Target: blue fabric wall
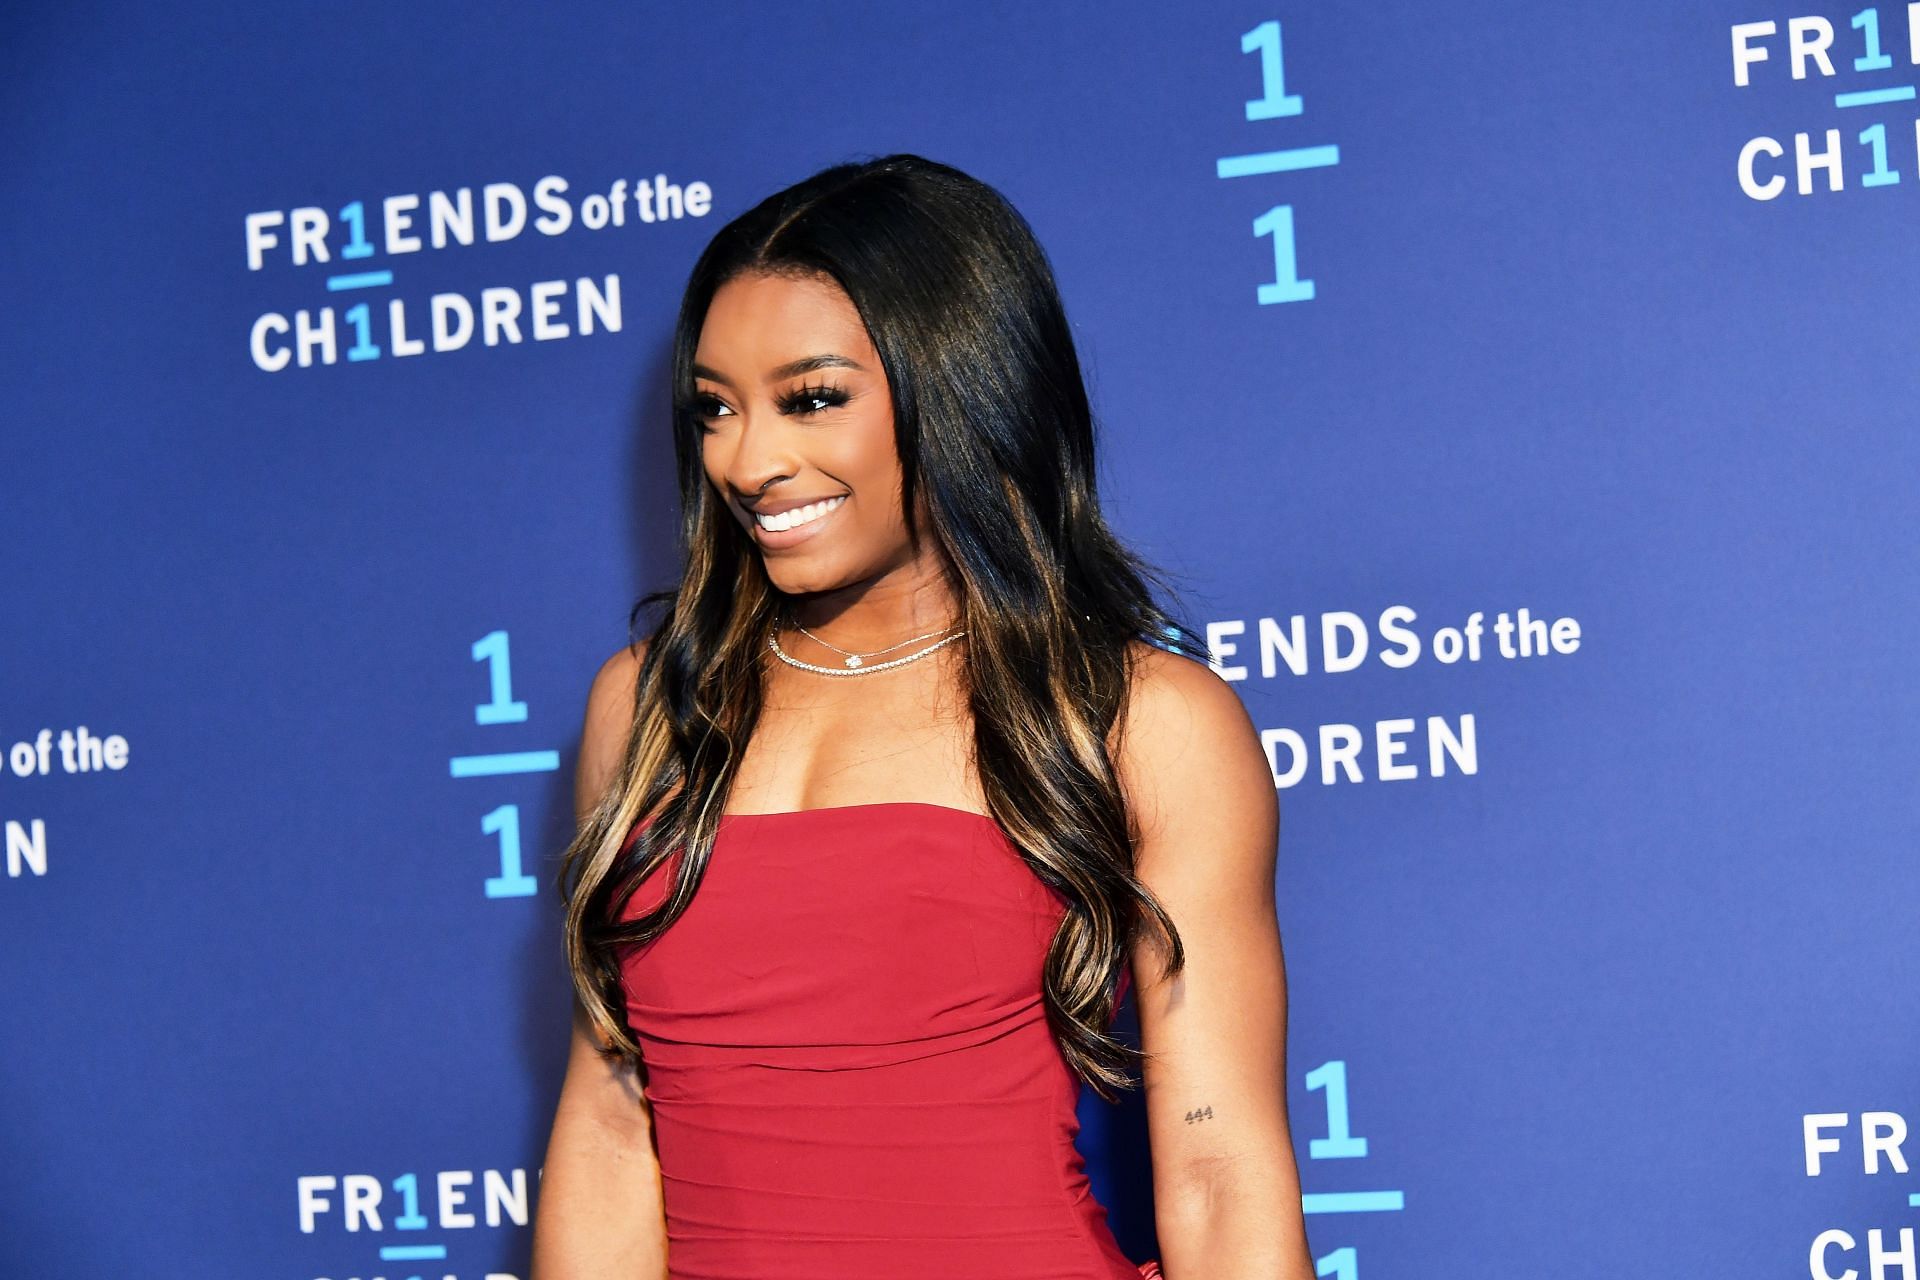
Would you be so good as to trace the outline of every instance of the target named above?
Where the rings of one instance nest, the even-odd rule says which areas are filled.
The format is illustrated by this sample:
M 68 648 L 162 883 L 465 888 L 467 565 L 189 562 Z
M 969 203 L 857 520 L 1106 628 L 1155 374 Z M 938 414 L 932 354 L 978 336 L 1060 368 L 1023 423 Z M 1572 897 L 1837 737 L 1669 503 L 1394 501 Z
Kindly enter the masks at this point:
M 624 637 L 628 604 L 672 575 L 664 345 L 687 268 L 722 221 L 828 162 L 911 149 L 994 182 L 1027 214 L 1056 263 L 1102 419 L 1104 497 L 1121 533 L 1182 578 L 1273 754 L 1284 819 L 1277 892 L 1293 992 L 1288 1086 L 1316 1259 L 1341 1280 L 1460 1280 L 1483 1276 L 1866 1277 L 1917 1225 L 1902 1116 L 1917 1116 L 1914 655 L 1920 49 L 1905 5 L 1803 14 L 1732 4 L 1194 4 L 716 5 L 18 5 L 1 21 L 0 474 L 6 625 L 0 628 L 1 1273 L 35 1277 L 525 1275 L 527 1226 L 568 1027 L 550 868 L 570 829 L 569 785 L 588 677 Z M 1140 1110 L 1085 1102 L 1083 1147 L 1125 1247 L 1153 1250 Z M 433 242 L 433 192 L 474 200 L 473 243 Z M 379 1230 L 340 1211 L 352 1184 L 381 1195 Z M 300 252 L 301 210 L 320 211 L 328 261 Z M 1299 624 L 1301 670 L 1269 642 Z M 487 238 L 487 185 L 510 230 Z M 490 1220 L 489 1189 L 526 1193 Z

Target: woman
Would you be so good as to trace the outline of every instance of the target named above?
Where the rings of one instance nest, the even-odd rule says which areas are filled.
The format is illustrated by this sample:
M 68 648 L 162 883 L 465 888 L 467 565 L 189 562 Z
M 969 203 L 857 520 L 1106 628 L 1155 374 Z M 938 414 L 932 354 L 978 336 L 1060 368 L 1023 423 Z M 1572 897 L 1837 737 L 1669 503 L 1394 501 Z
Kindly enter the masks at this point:
M 996 191 L 947 166 L 899 155 L 825 169 L 722 228 L 693 269 L 672 357 L 685 567 L 679 587 L 641 600 L 669 605 L 646 640 L 609 658 L 592 684 L 577 778 L 580 829 L 560 872 L 577 1021 L 542 1178 L 533 1244 L 535 1280 L 1015 1277 L 1312 1278 L 1285 1110 L 1285 985 L 1272 886 L 1279 814 L 1269 764 L 1240 702 L 1146 590 L 1151 571 L 1115 541 L 1096 506 L 1092 416 L 1051 268 L 1023 219 Z M 1119 1251 L 1073 1146 L 1078 1085 L 1114 1099 L 1142 1060 L 1160 1257 L 1137 1267 Z M 1127 981 L 1135 982 L 1141 1052 L 1109 1034 Z

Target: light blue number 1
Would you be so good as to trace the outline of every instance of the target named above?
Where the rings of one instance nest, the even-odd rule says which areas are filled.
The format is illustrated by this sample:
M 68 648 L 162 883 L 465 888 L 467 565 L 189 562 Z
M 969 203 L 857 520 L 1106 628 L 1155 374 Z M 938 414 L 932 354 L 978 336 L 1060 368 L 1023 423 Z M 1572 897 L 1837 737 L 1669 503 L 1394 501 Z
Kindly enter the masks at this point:
M 536 895 L 538 888 L 537 880 L 532 876 L 523 873 L 518 807 L 508 803 L 483 816 L 482 829 L 484 834 L 499 834 L 499 848 L 502 873 L 485 881 L 485 895 L 491 899 Z
M 1854 59 L 1854 70 L 1861 71 L 1888 69 L 1892 64 L 1890 56 L 1881 52 L 1877 8 L 1870 7 L 1852 15 L 1851 26 L 1862 31 L 1866 53 Z
M 475 706 L 476 723 L 482 725 L 525 722 L 528 717 L 527 703 L 512 700 L 509 638 L 505 630 L 494 630 L 472 645 L 472 657 L 474 661 L 488 660 L 492 701 Z
M 1344 1247 L 1324 1257 L 1316 1260 L 1316 1277 L 1330 1277 L 1334 1280 L 1359 1280 L 1359 1271 L 1357 1261 L 1357 1251 L 1351 1247 Z
M 410 1173 L 398 1177 L 393 1180 L 392 1186 L 401 1196 L 405 1207 L 403 1212 L 395 1217 L 392 1224 L 395 1229 L 410 1230 L 421 1230 L 428 1226 L 427 1220 L 419 1211 L 417 1175 Z
M 1367 1139 L 1351 1136 L 1349 1123 L 1346 1064 L 1342 1059 L 1325 1063 L 1305 1076 L 1309 1091 L 1324 1089 L 1326 1093 L 1329 1137 L 1311 1139 L 1309 1146 L 1310 1159 L 1363 1157 L 1367 1155 Z
M 1301 96 L 1285 94 L 1281 28 L 1278 20 L 1268 20 L 1242 36 L 1242 51 L 1249 53 L 1259 50 L 1261 57 L 1263 94 L 1261 98 L 1248 100 L 1245 105 L 1246 119 L 1250 121 L 1298 115 L 1304 110 Z
M 1281 205 L 1271 209 L 1252 222 L 1256 237 L 1269 234 L 1274 236 L 1276 281 L 1258 285 L 1257 296 L 1260 305 L 1315 299 L 1314 281 L 1299 279 L 1297 272 L 1293 210 L 1291 205 Z
M 1872 147 L 1874 168 L 1862 176 L 1860 186 L 1872 187 L 1896 184 L 1901 180 L 1898 171 L 1889 169 L 1887 163 L 1886 128 L 1885 123 L 1876 123 L 1860 133 L 1858 137 L 1859 142 Z
M 368 304 L 360 303 L 346 311 L 345 318 L 354 328 L 356 335 L 355 345 L 348 349 L 347 356 L 350 361 L 360 361 L 379 358 L 383 350 L 370 338 L 370 310 Z
M 351 234 L 348 242 L 341 250 L 341 257 L 345 259 L 359 259 L 373 255 L 373 246 L 366 240 L 364 207 L 361 201 L 354 201 L 341 208 L 336 215 L 350 226 Z

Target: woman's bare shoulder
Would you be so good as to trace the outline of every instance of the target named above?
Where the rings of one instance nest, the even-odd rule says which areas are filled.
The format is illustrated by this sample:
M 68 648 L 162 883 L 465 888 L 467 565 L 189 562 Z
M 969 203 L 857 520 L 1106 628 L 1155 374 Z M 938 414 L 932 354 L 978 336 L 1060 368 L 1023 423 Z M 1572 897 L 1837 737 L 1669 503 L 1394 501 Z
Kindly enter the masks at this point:
M 1136 638 L 1128 643 L 1128 663 L 1131 680 L 1129 691 L 1130 711 L 1151 720 L 1192 707 L 1202 715 L 1240 707 L 1240 701 L 1230 684 L 1207 663 Z
M 1116 764 L 1126 791 L 1148 827 L 1157 827 L 1204 795 L 1211 805 L 1249 806 L 1255 813 L 1272 809 L 1274 797 L 1271 769 L 1258 731 L 1235 688 L 1207 663 L 1136 640 L 1130 653 L 1132 676 Z
M 648 641 L 644 639 L 622 647 L 603 661 L 593 678 L 587 699 L 576 777 L 575 798 L 577 815 L 589 812 L 597 802 L 621 760 L 632 725 L 639 674 Z
M 606 658 L 599 667 L 594 678 L 595 692 L 608 685 L 623 688 L 630 693 L 635 686 L 650 640 L 643 638 L 622 646 Z

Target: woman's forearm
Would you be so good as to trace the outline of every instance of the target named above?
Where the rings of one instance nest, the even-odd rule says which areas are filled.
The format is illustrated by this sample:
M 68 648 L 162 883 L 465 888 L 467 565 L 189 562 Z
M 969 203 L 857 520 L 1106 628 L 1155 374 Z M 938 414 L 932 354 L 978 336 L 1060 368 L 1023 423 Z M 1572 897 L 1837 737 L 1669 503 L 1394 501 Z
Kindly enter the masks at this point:
M 1156 1229 L 1160 1263 L 1167 1280 L 1315 1280 L 1315 1267 L 1306 1234 L 1299 1185 L 1290 1165 L 1256 1171 L 1243 1166 L 1194 1180 L 1176 1194 L 1163 1197 L 1156 1192 Z
M 529 1280 L 667 1280 L 666 1239 L 660 1173 L 649 1130 L 645 1126 L 608 1124 L 589 1114 L 571 1112 L 563 1105 L 556 1117 L 537 1196 Z

